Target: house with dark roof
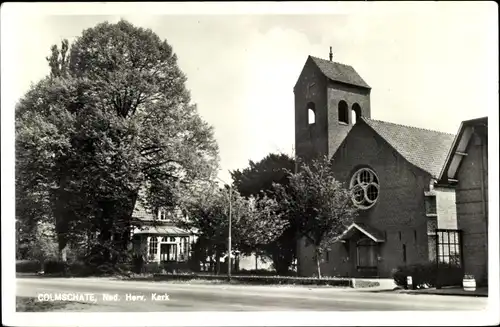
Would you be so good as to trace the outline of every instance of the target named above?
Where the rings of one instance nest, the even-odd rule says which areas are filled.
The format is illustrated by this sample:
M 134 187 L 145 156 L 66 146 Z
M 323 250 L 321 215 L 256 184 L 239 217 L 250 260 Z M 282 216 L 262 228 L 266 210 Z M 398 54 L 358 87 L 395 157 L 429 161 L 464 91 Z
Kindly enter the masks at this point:
M 483 117 L 462 122 L 440 172 L 438 181 L 441 185 L 453 188 L 456 193 L 457 226 L 461 233 L 461 240 L 463 256 L 463 266 L 465 274 L 470 274 L 474 276 L 478 284 L 487 284 L 488 278 L 488 117 Z
M 295 126 L 296 156 L 306 161 L 325 155 L 330 158 L 336 178 L 354 191 L 352 200 L 359 209 L 358 216 L 321 260 L 322 275 L 358 277 L 391 277 L 394 267 L 437 260 L 438 256 L 446 263 L 456 262 L 460 256 L 459 244 L 455 244 L 455 233 L 457 229 L 454 189 L 436 184 L 455 136 L 451 134 L 371 119 L 370 93 L 372 89 L 351 66 L 334 62 L 330 54 L 330 61 L 309 56 L 294 88 L 295 100 Z M 298 241 L 298 273 L 302 276 L 312 276 L 316 270 L 313 249 L 302 240 Z M 440 230 L 449 232 L 454 241 L 447 242 L 446 253 L 436 236 Z
M 188 265 L 188 261 L 190 257 L 192 245 L 195 240 L 194 233 L 177 227 L 178 220 L 183 218 L 182 211 L 173 209 L 169 210 L 163 209 L 151 210 L 147 210 L 139 200 L 137 202 L 132 215 L 132 225 L 131 230 L 132 242 L 135 252 L 142 255 L 146 263 L 158 263 L 163 268 L 181 268 Z

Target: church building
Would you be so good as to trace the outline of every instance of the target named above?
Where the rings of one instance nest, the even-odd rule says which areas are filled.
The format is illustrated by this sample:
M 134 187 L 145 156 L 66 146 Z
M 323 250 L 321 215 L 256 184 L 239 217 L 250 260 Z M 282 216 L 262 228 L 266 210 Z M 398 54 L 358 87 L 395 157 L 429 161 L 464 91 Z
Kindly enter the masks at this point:
M 459 262 L 461 257 L 456 217 L 455 192 L 451 187 L 442 187 L 437 182 L 455 136 L 451 134 L 371 119 L 372 109 L 370 103 L 371 88 L 356 71 L 353 67 L 332 61 L 331 49 L 329 60 L 309 56 L 294 88 L 295 100 L 295 143 L 296 155 L 304 161 L 327 155 L 331 160 L 336 178 L 354 191 L 353 200 L 360 212 L 352 225 L 348 227 L 322 259 L 321 273 L 325 276 L 372 277 L 391 277 L 393 269 L 399 266 L 438 260 L 447 263 Z M 313 276 L 316 271 L 313 248 L 300 240 L 297 249 L 298 262 L 297 271 L 300 276 Z M 445 231 L 448 242 L 445 250 L 438 242 L 436 234 Z M 441 250 L 437 259 L 436 251 L 438 246 Z

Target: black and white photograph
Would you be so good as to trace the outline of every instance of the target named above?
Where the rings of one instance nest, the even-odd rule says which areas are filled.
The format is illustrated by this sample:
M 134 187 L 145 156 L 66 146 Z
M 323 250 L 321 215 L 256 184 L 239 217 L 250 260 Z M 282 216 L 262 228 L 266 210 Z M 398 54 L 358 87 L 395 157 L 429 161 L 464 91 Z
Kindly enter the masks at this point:
M 482 326 L 499 324 L 498 119 L 498 5 L 494 2 L 313 2 L 5 3 L 1 6 L 2 321 L 7 326 L 118 326 L 453 325 Z

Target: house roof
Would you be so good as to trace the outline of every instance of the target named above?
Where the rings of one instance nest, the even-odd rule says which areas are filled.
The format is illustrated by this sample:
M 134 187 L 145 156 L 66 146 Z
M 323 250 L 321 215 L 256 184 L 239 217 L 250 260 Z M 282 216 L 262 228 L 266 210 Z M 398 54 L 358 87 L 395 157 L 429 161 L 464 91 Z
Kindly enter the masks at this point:
M 325 76 L 331 80 L 336 81 L 343 83 L 370 89 L 370 87 L 361 77 L 355 70 L 352 66 L 347 65 L 311 56 L 309 56 L 316 65 Z
M 484 129 L 483 133 L 487 138 L 488 117 L 483 117 L 474 119 L 468 120 L 462 122 L 451 146 L 447 154 L 447 156 L 439 175 L 439 182 L 442 183 L 447 184 L 456 179 L 456 174 L 462 160 L 466 154 L 467 147 L 474 131 L 474 127 L 481 127 Z
M 133 212 L 132 217 L 137 219 L 144 220 L 154 220 L 154 218 L 153 214 L 149 212 L 137 201 L 136 205 Z
M 348 227 L 339 237 L 337 240 L 340 241 L 347 240 L 351 237 L 358 231 L 374 241 L 375 242 L 382 243 L 380 242 L 385 242 L 385 239 L 382 233 L 375 228 L 372 227 L 364 224 L 358 223 L 354 223 Z
M 182 229 L 174 226 L 142 226 L 144 227 L 136 228 L 134 230 L 134 235 L 142 235 L 146 234 L 174 236 L 187 236 L 192 234 L 187 231 Z
M 409 162 L 415 166 L 427 172 L 437 179 L 445 161 L 446 157 L 455 137 L 453 134 L 446 133 L 425 129 L 370 119 L 363 117 L 361 119 L 392 146 L 395 150 Z

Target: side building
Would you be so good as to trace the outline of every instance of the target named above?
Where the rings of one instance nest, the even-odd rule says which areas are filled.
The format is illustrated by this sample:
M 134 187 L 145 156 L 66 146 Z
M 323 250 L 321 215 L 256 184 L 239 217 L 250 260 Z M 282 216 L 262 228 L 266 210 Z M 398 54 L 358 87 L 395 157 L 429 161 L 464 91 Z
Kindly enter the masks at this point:
M 461 230 L 464 272 L 474 276 L 478 284 L 487 284 L 488 280 L 488 117 L 483 117 L 462 122 L 440 175 L 439 183 L 447 187 L 453 188 L 456 193 L 456 208 L 458 229 Z

